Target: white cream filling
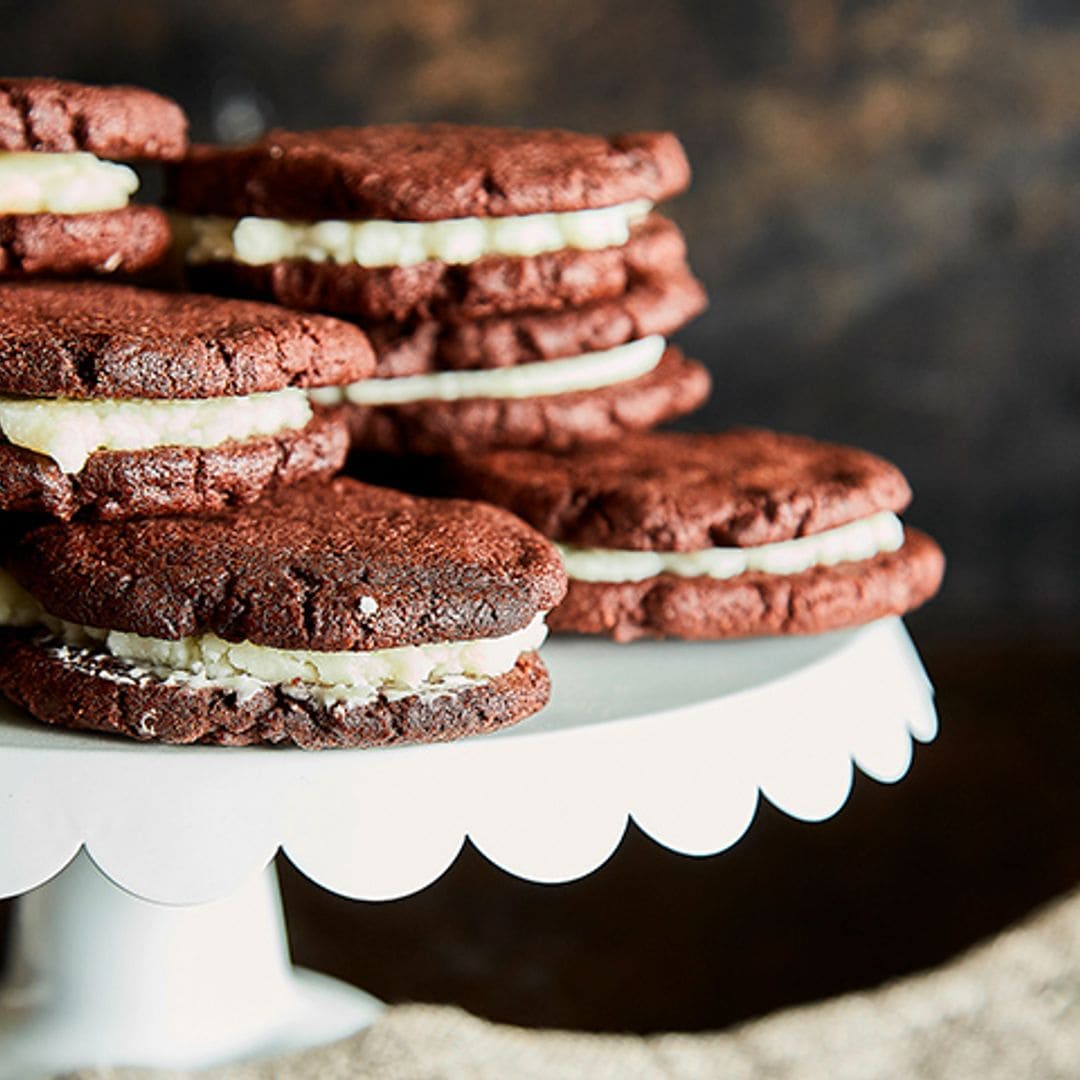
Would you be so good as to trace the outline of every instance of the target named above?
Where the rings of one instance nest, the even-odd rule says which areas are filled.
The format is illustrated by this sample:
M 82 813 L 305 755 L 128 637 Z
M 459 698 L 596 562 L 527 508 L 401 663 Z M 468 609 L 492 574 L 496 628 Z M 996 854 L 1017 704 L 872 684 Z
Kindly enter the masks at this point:
M 38 213 L 79 214 L 116 210 L 125 207 L 140 184 L 136 173 L 127 166 L 99 159 L 92 154 L 83 152 L 57 153 L 0 151 L 0 214 L 34 214 Z
M 313 415 L 306 391 L 295 387 L 277 391 L 241 396 L 189 400 L 109 399 L 82 400 L 0 397 L 0 431 L 9 442 L 51 457 L 66 474 L 79 473 L 92 453 L 101 450 L 135 450 L 166 446 L 214 447 L 231 440 L 240 440 L 305 427 Z
M 315 697 L 326 703 L 368 701 L 380 693 L 392 698 L 419 693 L 443 692 L 510 672 L 522 654 L 539 649 L 548 632 L 541 612 L 526 627 L 501 637 L 445 642 L 363 651 L 322 651 L 271 648 L 246 642 L 231 643 L 209 633 L 172 641 L 78 625 L 54 618 L 6 572 L 0 570 L 0 625 L 46 627 L 63 647 L 107 655 L 131 665 L 131 680 L 149 677 L 176 684 L 227 689 L 245 698 L 269 686 L 281 686 L 290 694 Z M 359 607 L 364 614 L 374 614 L 379 608 L 373 597 L 364 597 Z
M 497 399 L 520 399 L 591 390 L 637 378 L 655 369 L 667 345 L 663 336 L 653 335 L 615 348 L 567 358 L 496 369 L 438 372 L 429 374 L 360 381 L 344 387 L 323 387 L 308 392 L 318 404 L 339 404 L 346 400 L 352 404 L 373 406 L 394 405 L 420 401 L 453 401 L 478 398 Z
M 380 220 L 303 222 L 251 216 L 238 219 L 215 217 L 190 217 L 191 242 L 185 257 L 192 263 L 228 261 L 257 266 L 289 259 L 370 267 L 409 266 L 435 259 L 452 264 L 467 264 L 489 255 L 528 256 L 566 249 L 591 250 L 624 245 L 629 239 L 631 227 L 645 218 L 653 206 L 648 200 L 637 200 L 598 209 L 504 217 L 448 219 L 430 222 Z
M 641 581 L 661 574 L 726 579 L 751 571 L 777 575 L 796 574 L 812 567 L 864 560 L 881 553 L 898 550 L 904 543 L 903 525 L 895 514 L 885 511 L 811 536 L 752 547 L 718 547 L 688 552 L 644 551 L 589 548 L 557 544 L 569 577 L 574 580 L 609 583 Z

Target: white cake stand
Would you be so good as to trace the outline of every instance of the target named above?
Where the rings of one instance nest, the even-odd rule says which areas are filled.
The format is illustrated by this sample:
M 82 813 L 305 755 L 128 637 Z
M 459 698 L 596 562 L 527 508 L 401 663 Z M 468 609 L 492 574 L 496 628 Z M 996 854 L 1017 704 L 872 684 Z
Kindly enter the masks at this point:
M 21 1080 L 92 1064 L 195 1068 L 281 1053 L 346 1036 L 371 1022 L 381 1007 L 373 998 L 339 982 L 291 967 L 271 859 L 280 847 L 308 877 L 345 896 L 370 900 L 402 897 L 434 881 L 452 863 L 466 836 L 494 863 L 533 882 L 566 882 L 599 867 L 619 845 L 629 816 L 660 843 L 686 854 L 710 855 L 733 845 L 749 827 L 760 795 L 800 820 L 821 820 L 834 814 L 848 798 L 855 765 L 879 781 L 896 781 L 909 769 L 913 738 L 928 742 L 937 731 L 931 687 L 900 620 L 890 618 L 859 630 L 805 638 L 726 643 L 647 643 L 625 646 L 583 639 L 555 640 L 544 648 L 556 690 L 545 712 L 506 732 L 456 743 L 394 750 L 309 753 L 289 750 L 161 747 L 46 729 L 9 709 L 0 716 L 0 895 L 28 894 L 18 906 L 12 962 L 0 996 L 0 1078 Z

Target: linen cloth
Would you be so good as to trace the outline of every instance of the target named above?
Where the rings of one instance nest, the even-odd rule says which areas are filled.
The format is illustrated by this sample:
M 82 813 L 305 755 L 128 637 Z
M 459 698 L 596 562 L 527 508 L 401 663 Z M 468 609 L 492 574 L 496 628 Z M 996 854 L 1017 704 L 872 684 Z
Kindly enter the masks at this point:
M 401 1005 L 391 1007 L 372 1027 L 340 1042 L 280 1059 L 189 1073 L 134 1069 L 91 1069 L 68 1075 L 79 1080 L 273 1080 L 539 1080 L 582 1078 L 586 1080 L 712 1080 L 905 1080 L 909 1079 L 1049 1080 L 1080 1077 L 1080 892 L 1080 888 L 1033 916 L 935 970 L 898 980 L 879 988 L 785 1010 L 717 1033 L 629 1036 L 528 1029 L 488 1022 L 451 1006 Z

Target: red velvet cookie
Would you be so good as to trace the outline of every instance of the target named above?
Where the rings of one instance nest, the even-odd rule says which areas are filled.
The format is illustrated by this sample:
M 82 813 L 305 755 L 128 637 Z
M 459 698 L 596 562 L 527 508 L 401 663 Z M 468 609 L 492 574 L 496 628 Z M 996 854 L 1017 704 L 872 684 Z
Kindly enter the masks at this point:
M 607 137 L 560 131 L 431 124 L 341 128 L 309 132 L 272 132 L 254 145 L 232 148 L 197 146 L 172 170 L 170 199 L 191 226 L 186 250 L 196 285 L 216 291 L 270 298 L 286 305 L 378 321 L 412 318 L 472 318 L 530 310 L 557 310 L 620 295 L 645 260 L 674 270 L 682 260 L 681 241 L 670 225 L 647 216 L 651 205 L 684 189 L 690 171 L 679 141 L 672 134 L 643 132 Z
M 524 397 L 475 397 L 446 401 L 428 399 L 402 404 L 372 406 L 346 403 L 341 407 L 349 426 L 353 449 L 384 454 L 467 454 L 491 448 L 543 448 L 555 450 L 616 439 L 693 411 L 707 399 L 711 383 L 708 372 L 700 363 L 686 358 L 676 347 L 668 346 L 655 367 L 641 376 L 592 389 Z
M 166 216 L 156 207 L 126 205 L 138 182 L 134 173 L 111 162 L 119 160 L 173 161 L 182 157 L 187 147 L 187 119 L 177 104 L 150 91 L 128 86 L 92 86 L 46 78 L 0 78 L 0 277 L 54 276 L 138 271 L 157 263 L 169 248 L 170 232 Z
M 335 320 L 253 303 L 95 283 L 23 283 L 0 286 L 0 509 L 42 511 L 67 519 L 82 510 L 111 518 L 153 513 L 200 512 L 251 500 L 277 486 L 338 470 L 348 449 L 342 418 L 311 408 L 307 388 L 352 383 L 371 374 L 375 358 L 364 334 L 357 327 Z
M 194 286 L 211 292 L 271 300 L 285 306 L 348 317 L 364 324 L 420 318 L 454 322 L 527 312 L 564 312 L 601 300 L 617 300 L 638 282 L 686 273 L 686 247 L 684 237 L 673 223 L 655 214 L 631 228 L 628 240 L 622 245 L 586 250 L 564 248 L 527 257 L 492 254 L 461 265 L 434 258 L 408 265 L 370 267 L 296 258 L 255 265 L 218 259 L 189 265 L 188 276 Z
M 704 292 L 687 267 L 685 239 L 675 225 L 650 211 L 654 203 L 685 188 L 690 172 L 680 144 L 671 133 L 639 133 L 608 138 L 570 133 L 440 124 L 340 129 L 302 133 L 274 132 L 250 147 L 196 147 L 172 173 L 171 199 L 184 216 L 190 280 L 209 291 L 270 299 L 292 308 L 335 314 L 355 321 L 372 335 L 379 358 L 376 380 L 361 393 L 344 395 L 355 449 L 395 454 L 440 453 L 472 446 L 569 446 L 651 426 L 700 405 L 709 388 L 705 370 L 666 348 L 662 338 L 703 310 Z
M 114 211 L 66 215 L 47 213 L 23 214 L 0 214 L 0 279 L 46 276 L 78 276 L 84 274 L 134 273 L 158 264 L 170 247 L 171 233 L 166 215 L 159 208 L 150 206 L 129 206 Z
M 205 513 L 255 501 L 269 491 L 315 477 L 331 477 L 342 469 L 350 447 L 346 419 L 335 412 L 316 409 L 310 421 L 302 428 L 232 440 L 211 447 L 163 446 L 151 449 L 116 451 L 103 450 L 92 453 L 81 470 L 69 474 L 46 455 L 0 440 L 0 506 L 4 511 L 42 512 L 65 521 L 79 515 L 111 520 L 154 515 Z
M 10 624 L 0 637 L 0 690 L 46 723 L 118 733 L 141 739 L 229 744 L 291 743 L 305 747 L 362 746 L 452 738 L 513 723 L 543 706 L 548 692 L 547 674 L 534 652 L 543 637 L 542 615 L 561 599 L 566 579 L 552 545 L 511 515 L 494 507 L 452 500 L 425 500 L 341 478 L 278 492 L 251 506 L 205 516 L 41 526 L 13 540 L 4 555 Z
M 297 132 L 273 131 L 252 145 L 240 147 L 195 146 L 172 177 L 172 200 L 187 213 L 305 219 L 386 219 L 423 222 L 466 217 L 500 217 L 591 209 L 642 198 L 656 202 L 679 193 L 689 181 L 689 167 L 679 141 L 670 133 L 642 132 L 607 137 L 556 130 L 533 130 L 445 124 L 405 124 Z
M 512 367 L 606 350 L 652 335 L 670 335 L 702 312 L 706 304 L 703 287 L 685 267 L 675 273 L 634 280 L 623 295 L 565 310 L 526 312 L 466 321 L 444 322 L 429 320 L 367 325 L 367 332 L 376 353 L 376 377 L 400 377 L 443 371 L 479 370 Z
M 865 451 L 762 430 L 738 429 L 719 434 L 644 433 L 601 446 L 582 447 L 562 453 L 505 450 L 459 457 L 450 464 L 456 489 L 510 509 L 561 546 L 570 579 L 567 597 L 550 622 L 558 630 L 606 634 L 622 642 L 646 636 L 720 638 L 787 633 L 808 633 L 854 625 L 914 608 L 936 593 L 945 567 L 941 551 L 931 538 L 902 526 L 896 516 L 911 500 L 908 485 L 896 467 Z
M 108 160 L 176 161 L 183 157 L 187 147 L 187 118 L 179 106 L 169 99 L 145 89 L 129 86 L 95 86 L 43 77 L 0 77 L 0 150 L 12 152 L 38 152 L 53 153 L 86 152 Z

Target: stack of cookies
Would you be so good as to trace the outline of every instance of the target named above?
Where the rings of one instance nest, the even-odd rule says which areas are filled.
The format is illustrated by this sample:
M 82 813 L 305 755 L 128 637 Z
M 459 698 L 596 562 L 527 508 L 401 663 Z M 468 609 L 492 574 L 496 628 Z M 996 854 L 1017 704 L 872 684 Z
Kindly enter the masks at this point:
M 549 697 L 548 676 L 536 653 L 548 628 L 610 636 L 708 638 L 824 631 L 910 610 L 938 588 L 944 563 L 935 542 L 898 521 L 911 493 L 896 468 L 863 451 L 750 429 L 696 437 L 652 430 L 705 400 L 709 375 L 666 339 L 705 306 L 679 231 L 653 208 L 688 184 L 688 163 L 674 135 L 648 132 L 614 137 L 440 125 L 275 133 L 246 148 L 186 147 L 186 122 L 177 105 L 139 89 L 0 79 L 0 575 L 0 691 L 46 723 L 179 743 L 363 746 L 441 739 L 498 728 L 536 712 Z M 176 232 L 195 286 L 219 295 L 156 291 L 99 277 L 151 267 L 168 248 L 170 224 L 159 208 L 126 206 L 138 178 L 115 158 L 168 161 Z M 459 497 L 428 499 L 338 476 L 351 449 L 361 470 L 376 458 L 396 462 L 400 486 Z
M 168 223 L 160 209 L 113 205 L 133 190 L 135 174 L 98 156 L 176 157 L 184 151 L 186 122 L 175 104 L 133 88 L 94 88 L 42 80 L 7 80 L 0 86 L 0 206 L 5 237 L 0 294 L 0 503 L 4 523 L 0 576 L 0 692 L 45 723 L 179 743 L 369 746 L 450 738 L 504 726 L 539 710 L 549 697 L 548 675 L 535 652 L 545 635 L 544 615 L 562 598 L 566 578 L 554 547 L 507 511 L 476 503 L 424 500 L 339 477 L 349 446 L 347 417 L 318 398 L 359 386 L 375 372 L 375 354 L 364 331 L 349 322 L 260 303 L 76 279 L 79 273 L 151 266 L 169 247 Z
M 863 451 L 754 429 L 695 436 L 650 431 L 701 404 L 709 390 L 706 372 L 665 339 L 704 307 L 704 294 L 687 266 L 684 237 L 653 205 L 685 188 L 690 174 L 683 151 L 671 133 L 640 133 L 605 138 L 553 131 L 405 125 L 269 135 L 253 145 L 232 149 L 197 147 L 172 172 L 172 200 L 182 213 L 191 278 L 207 288 L 345 317 L 365 328 L 376 350 L 376 378 L 314 396 L 348 416 L 356 470 L 413 489 L 462 494 L 509 508 L 559 546 L 570 582 L 566 600 L 551 616 L 554 630 L 608 635 L 621 642 L 643 637 L 724 638 L 831 630 L 905 612 L 925 601 L 940 586 L 944 560 L 935 542 L 899 522 L 911 491 L 894 466 Z M 396 468 L 371 465 L 371 453 L 397 455 Z
M 404 125 L 274 134 L 236 150 L 198 145 L 172 173 L 171 199 L 183 218 L 191 280 L 197 287 L 340 316 L 364 327 L 377 356 L 375 379 L 317 396 L 320 402 L 342 404 L 357 451 L 397 454 L 470 453 L 486 447 L 564 447 L 612 439 L 684 414 L 703 402 L 710 386 L 706 370 L 667 344 L 666 337 L 704 308 L 704 292 L 687 267 L 685 242 L 677 227 L 654 211 L 654 204 L 683 190 L 690 173 L 681 145 L 670 133 L 642 133 L 606 138 L 570 133 L 435 125 Z

